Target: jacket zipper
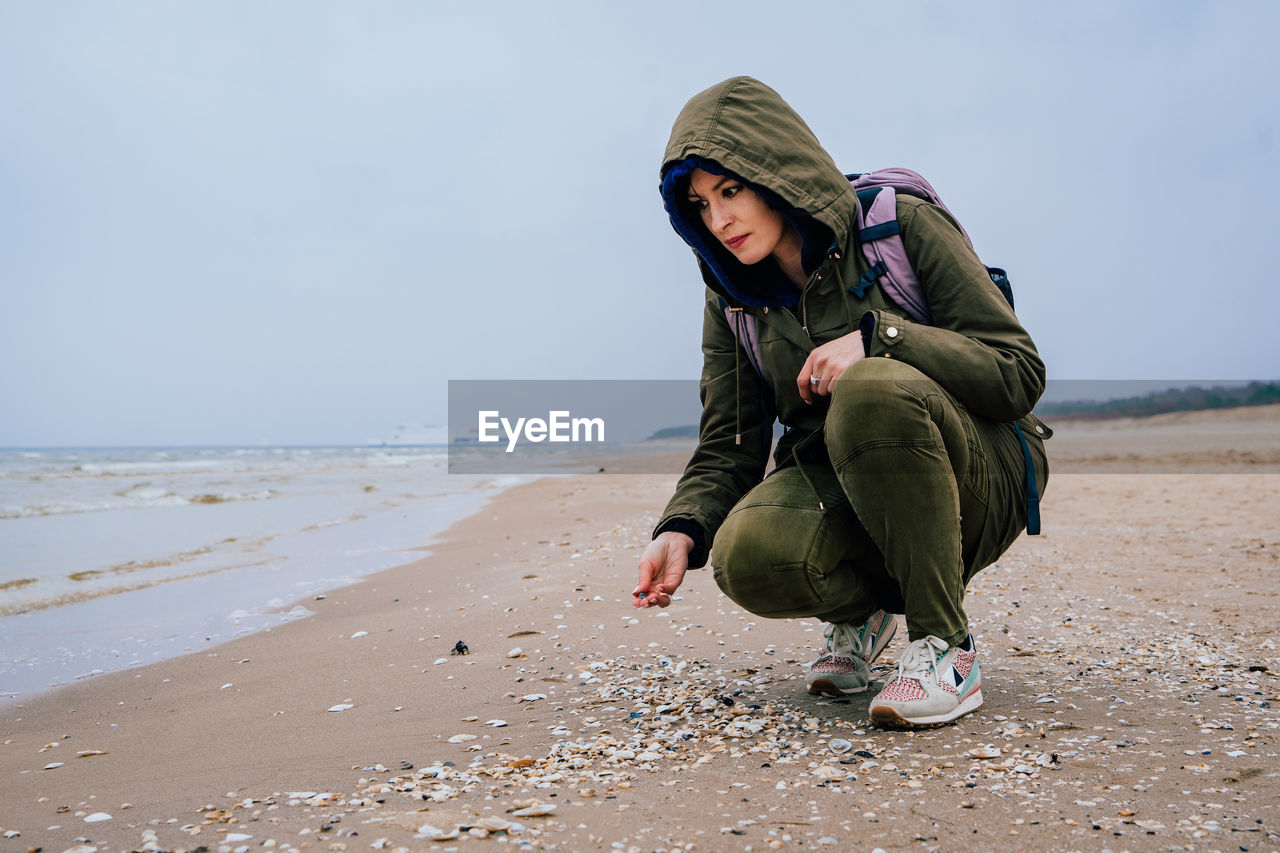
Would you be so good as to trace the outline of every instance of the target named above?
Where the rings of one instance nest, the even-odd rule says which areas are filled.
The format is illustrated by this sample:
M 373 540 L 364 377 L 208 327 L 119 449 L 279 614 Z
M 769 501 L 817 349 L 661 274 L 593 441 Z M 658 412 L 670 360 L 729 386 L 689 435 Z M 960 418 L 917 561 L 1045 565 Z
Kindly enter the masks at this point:
M 802 330 L 809 335 L 807 323 L 807 305 L 805 300 L 810 284 L 817 281 L 820 281 L 822 277 L 820 273 L 815 273 L 814 277 L 810 280 L 802 290 L 800 301 Z

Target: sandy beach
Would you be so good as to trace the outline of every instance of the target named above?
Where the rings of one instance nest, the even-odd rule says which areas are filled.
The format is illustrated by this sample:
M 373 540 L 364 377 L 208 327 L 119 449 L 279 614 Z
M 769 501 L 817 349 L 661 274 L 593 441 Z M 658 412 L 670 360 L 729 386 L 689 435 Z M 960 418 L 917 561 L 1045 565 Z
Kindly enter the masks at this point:
M 821 646 L 820 623 L 763 620 L 738 610 L 717 591 L 709 571 L 692 572 L 671 609 L 637 612 L 629 605 L 636 560 L 676 477 L 612 473 L 549 477 L 511 488 L 447 532 L 423 559 L 303 602 L 314 615 L 196 653 L 0 704 L 0 852 L 163 850 L 700 850 L 1280 850 L 1280 522 L 1280 406 L 1124 423 L 1056 424 L 1042 536 L 1025 537 L 970 585 L 967 602 L 984 672 L 984 707 L 949 727 L 905 734 L 867 726 L 868 694 L 835 701 L 806 695 L 801 668 Z M 877 669 L 883 680 L 907 642 L 899 636 Z

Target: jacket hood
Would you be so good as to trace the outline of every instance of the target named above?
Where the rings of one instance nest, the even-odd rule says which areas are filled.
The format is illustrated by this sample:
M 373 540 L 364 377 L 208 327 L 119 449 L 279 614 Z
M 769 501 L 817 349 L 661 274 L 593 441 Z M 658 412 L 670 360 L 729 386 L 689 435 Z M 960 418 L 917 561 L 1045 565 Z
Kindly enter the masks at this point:
M 715 174 L 732 174 L 747 183 L 796 227 L 804 242 L 802 261 L 808 272 L 817 266 L 826 254 L 845 244 L 858 201 L 851 185 L 802 119 L 773 89 L 750 77 L 733 77 L 694 96 L 677 116 L 662 163 L 660 191 L 674 230 L 694 249 L 709 274 L 707 284 L 744 305 L 795 305 L 800 295 L 771 258 L 750 266 L 740 263 L 704 226 L 700 217 L 685 201 L 688 176 L 697 167 Z

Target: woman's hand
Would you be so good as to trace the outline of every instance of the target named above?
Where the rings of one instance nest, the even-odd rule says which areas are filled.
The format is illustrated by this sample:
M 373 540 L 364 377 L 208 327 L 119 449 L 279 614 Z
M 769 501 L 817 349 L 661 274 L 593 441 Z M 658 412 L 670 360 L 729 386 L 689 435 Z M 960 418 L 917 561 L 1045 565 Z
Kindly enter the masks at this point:
M 633 607 L 643 608 L 655 606 L 666 607 L 670 604 L 670 596 L 681 584 L 688 567 L 688 558 L 694 546 L 692 538 L 686 534 L 673 531 L 660 533 L 645 549 L 639 561 L 639 581 L 633 593 Z
M 826 396 L 832 393 L 836 381 L 847 368 L 866 357 L 861 331 L 855 331 L 815 348 L 810 354 L 797 377 L 797 382 L 800 395 L 805 402 L 812 404 L 815 396 Z

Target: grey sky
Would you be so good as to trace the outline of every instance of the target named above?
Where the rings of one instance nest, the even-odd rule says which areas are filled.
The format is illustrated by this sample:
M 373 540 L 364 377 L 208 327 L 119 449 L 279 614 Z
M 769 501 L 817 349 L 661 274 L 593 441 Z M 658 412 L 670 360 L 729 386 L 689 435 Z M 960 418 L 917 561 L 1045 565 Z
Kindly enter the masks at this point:
M 847 171 L 905 164 L 927 175 L 966 225 L 984 259 L 1010 269 L 1020 310 L 1055 379 L 1271 379 L 1280 375 L 1279 299 L 1269 251 L 1277 234 L 1280 5 L 1273 2 L 975 3 L 805 3 L 788 15 L 778 3 L 38 3 L 0 2 L 0 445 L 354 443 L 390 435 L 398 424 L 443 423 L 447 379 L 695 378 L 699 368 L 700 282 L 688 251 L 667 225 L 656 191 L 656 168 L 673 118 L 690 95 L 735 73 L 756 75 L 789 99 Z

